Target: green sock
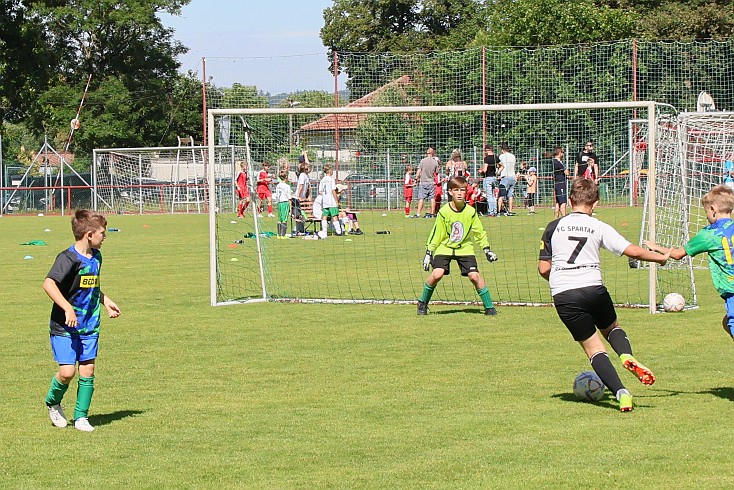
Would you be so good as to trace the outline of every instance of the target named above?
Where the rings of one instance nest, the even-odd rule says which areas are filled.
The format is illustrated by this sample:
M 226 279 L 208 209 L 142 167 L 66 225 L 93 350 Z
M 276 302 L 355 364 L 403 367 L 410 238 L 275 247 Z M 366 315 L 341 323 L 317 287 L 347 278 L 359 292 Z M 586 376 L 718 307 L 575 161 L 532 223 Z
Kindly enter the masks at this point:
M 50 406 L 60 404 L 69 385 L 61 383 L 57 378 L 55 374 L 52 379 L 51 384 L 49 390 L 45 399 L 45 403 Z
M 427 304 L 429 302 L 432 295 L 435 289 L 435 285 L 434 287 L 430 286 L 426 283 L 424 283 L 424 286 L 422 295 L 420 299 L 420 301 Z
M 494 306 L 488 289 L 486 286 L 480 290 L 477 290 L 477 292 L 480 297 L 481 298 L 485 308 L 493 308 Z
M 94 376 L 88 377 L 81 377 L 80 375 L 78 382 L 78 387 L 77 398 L 74 413 L 74 420 L 87 417 L 94 389 Z

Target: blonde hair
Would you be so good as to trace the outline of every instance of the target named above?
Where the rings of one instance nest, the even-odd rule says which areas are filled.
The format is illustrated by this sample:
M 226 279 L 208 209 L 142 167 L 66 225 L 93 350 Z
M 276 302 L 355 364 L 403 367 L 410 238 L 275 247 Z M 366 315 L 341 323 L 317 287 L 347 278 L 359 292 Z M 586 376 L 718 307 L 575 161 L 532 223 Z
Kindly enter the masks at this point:
M 734 191 L 729 187 L 722 185 L 717 185 L 702 197 L 702 205 L 705 207 L 711 205 L 716 207 L 718 211 L 729 215 L 734 209 Z
M 457 148 L 452 151 L 451 156 L 452 159 L 457 158 L 461 158 L 461 151 Z

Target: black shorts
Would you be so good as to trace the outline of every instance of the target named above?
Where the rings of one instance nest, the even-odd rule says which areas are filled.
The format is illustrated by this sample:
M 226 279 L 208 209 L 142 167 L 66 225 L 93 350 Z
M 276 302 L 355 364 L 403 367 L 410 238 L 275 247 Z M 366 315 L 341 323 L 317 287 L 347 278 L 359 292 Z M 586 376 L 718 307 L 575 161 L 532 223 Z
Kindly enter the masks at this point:
M 507 189 L 504 184 L 499 184 L 498 189 L 498 197 L 507 197 Z
M 576 341 L 584 341 L 591 337 L 597 328 L 602 329 L 607 328 L 615 322 L 617 317 L 612 300 L 605 286 L 590 286 L 588 287 L 569 290 L 556 294 L 553 299 L 556 310 L 560 318 Z
M 525 198 L 526 204 L 527 207 L 531 207 L 535 206 L 535 198 L 536 194 L 534 193 L 528 193 Z
M 434 269 L 440 268 L 444 270 L 444 275 L 450 275 L 450 263 L 453 259 L 457 262 L 460 268 L 462 276 L 467 276 L 471 272 L 479 272 L 475 255 L 459 256 L 437 255 L 432 258 L 432 265 Z
M 555 183 L 554 187 L 555 191 L 555 197 L 556 203 L 561 204 L 567 204 L 566 183 L 564 182 L 562 183 Z

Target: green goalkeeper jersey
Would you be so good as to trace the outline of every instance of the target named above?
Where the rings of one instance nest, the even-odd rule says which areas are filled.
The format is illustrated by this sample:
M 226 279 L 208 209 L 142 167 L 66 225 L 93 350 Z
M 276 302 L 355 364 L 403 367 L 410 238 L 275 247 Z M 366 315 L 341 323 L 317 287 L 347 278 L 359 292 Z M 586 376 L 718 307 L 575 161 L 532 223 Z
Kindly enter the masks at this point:
M 439 211 L 434 226 L 430 234 L 426 248 L 436 255 L 442 255 L 461 256 L 474 255 L 474 249 L 471 242 L 473 237 L 474 241 L 482 248 L 489 247 L 488 239 L 477 212 L 472 206 L 466 204 L 461 211 L 457 211 L 453 208 L 452 203 L 446 203 Z

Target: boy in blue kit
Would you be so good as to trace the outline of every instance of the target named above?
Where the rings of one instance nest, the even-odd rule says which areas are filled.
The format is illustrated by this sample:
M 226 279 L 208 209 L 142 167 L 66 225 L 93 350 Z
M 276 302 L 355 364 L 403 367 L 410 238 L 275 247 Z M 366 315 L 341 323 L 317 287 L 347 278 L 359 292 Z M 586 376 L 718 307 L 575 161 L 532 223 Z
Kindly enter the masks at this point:
M 99 249 L 106 237 L 106 220 L 103 215 L 89 210 L 77 210 L 72 221 L 72 229 L 76 242 L 69 248 L 59 253 L 43 284 L 44 290 L 53 301 L 50 323 L 50 342 L 55 361 L 59 364 L 58 373 L 53 377 L 45 401 L 52 424 L 57 427 L 66 427 L 68 423 L 61 405 L 63 397 L 76 372 L 76 364 L 78 363 L 79 376 L 77 398 L 74 413 L 74 428 L 88 433 L 94 430 L 87 417 L 94 389 L 94 371 L 100 325 L 100 305 L 104 306 L 110 318 L 115 318 L 121 314 L 119 307 L 100 290 L 100 274 L 102 259 Z
M 734 206 L 734 192 L 728 185 L 717 185 L 702 197 L 702 203 L 707 219 L 710 224 L 702 229 L 682 247 L 670 249 L 670 257 L 679 260 L 687 256 L 695 256 L 707 251 L 709 260 L 709 268 L 714 286 L 724 301 L 726 312 L 722 321 L 722 325 L 727 333 L 734 339 L 734 262 L 732 249 L 734 249 L 734 221 L 731 216 Z M 667 249 L 649 241 L 644 241 L 645 245 L 652 250 L 662 253 L 667 253 Z
M 462 276 L 468 277 L 482 300 L 485 314 L 492 316 L 497 314 L 488 289 L 484 280 L 478 269 L 472 239 L 483 249 L 485 256 L 489 262 L 495 262 L 499 258 L 490 249 L 487 235 L 474 208 L 466 203 L 467 181 L 464 177 L 453 177 L 448 183 L 448 190 L 451 200 L 438 211 L 435 222 L 427 243 L 423 266 L 426 272 L 433 266 L 431 274 L 426 278 L 421 297 L 418 301 L 417 315 L 426 315 L 428 311 L 428 304 L 437 285 L 444 276 L 450 274 L 450 265 L 452 261 L 457 262 Z

